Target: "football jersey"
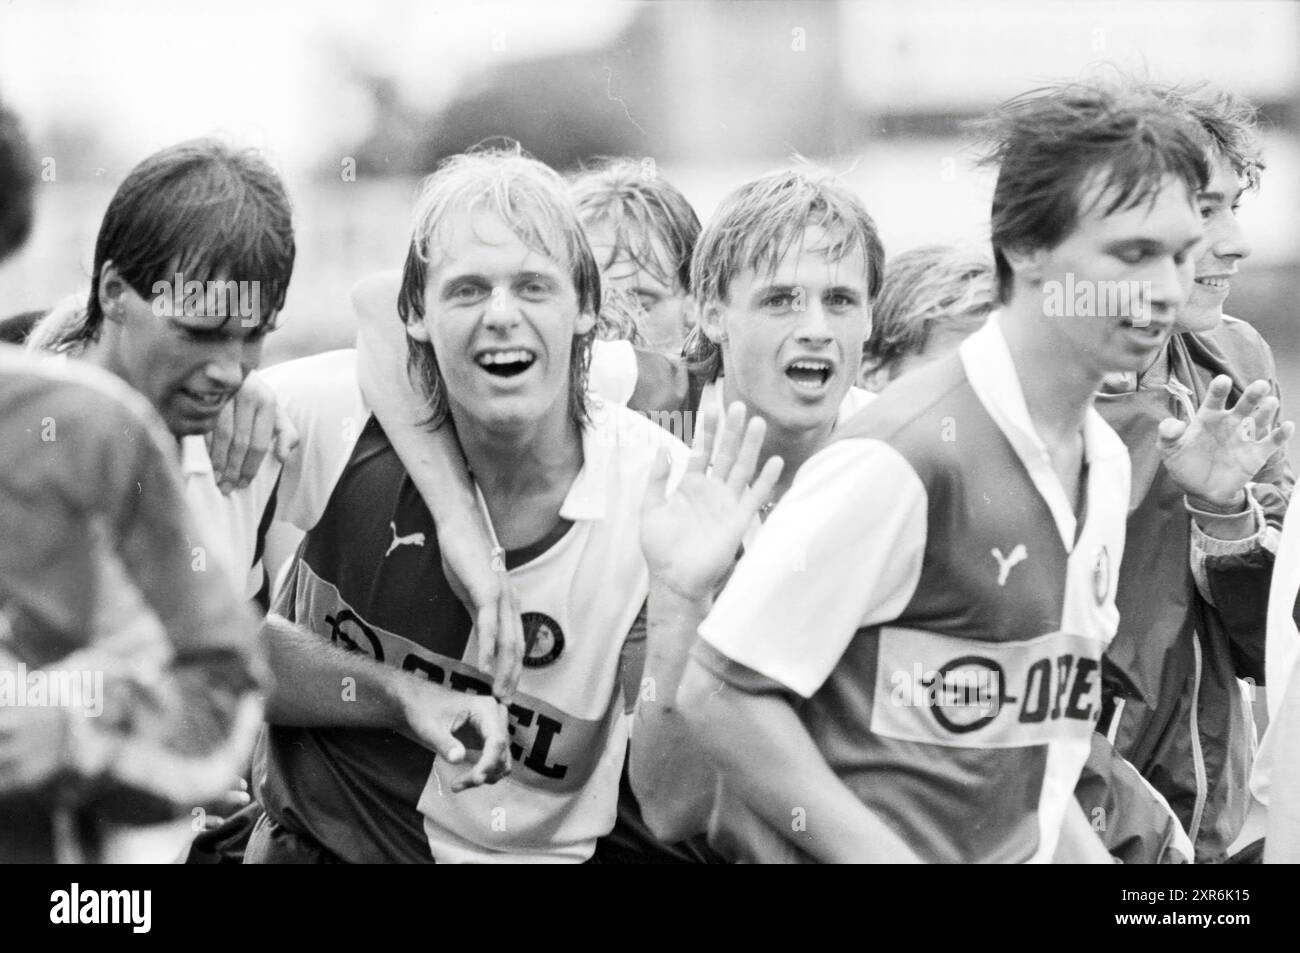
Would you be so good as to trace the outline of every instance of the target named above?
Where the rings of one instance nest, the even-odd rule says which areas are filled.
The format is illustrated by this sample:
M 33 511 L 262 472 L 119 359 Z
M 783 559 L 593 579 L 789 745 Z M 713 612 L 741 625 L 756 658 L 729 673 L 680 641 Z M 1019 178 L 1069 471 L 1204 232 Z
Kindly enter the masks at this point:
M 510 713 L 512 774 L 497 784 L 452 794 L 451 782 L 465 767 L 444 765 L 427 749 L 397 732 L 379 729 L 269 727 L 254 771 L 259 797 L 273 819 L 352 862 L 583 861 L 613 824 L 628 729 L 622 681 L 623 645 L 648 595 L 648 573 L 639 545 L 640 507 L 655 457 L 669 448 L 677 473 L 685 466 L 686 448 L 654 425 L 621 407 L 596 402 L 583 436 L 584 463 L 560 510 L 562 529 L 527 549 L 507 553 L 507 567 L 526 634 L 526 657 Z M 377 421 L 367 423 L 322 515 L 300 547 L 293 572 L 277 606 L 281 614 L 330 641 L 455 690 L 489 695 L 491 676 L 477 669 L 478 645 L 473 623 L 443 574 L 435 524 Z
M 693 655 L 719 678 L 745 691 L 776 691 L 802 700 L 798 714 L 831 767 L 862 801 L 925 860 L 957 862 L 1049 861 L 1100 710 L 1100 656 L 1116 630 L 1115 585 L 1123 548 L 1130 468 L 1124 444 L 1091 408 L 1084 424 L 1085 510 L 1080 524 L 1031 421 L 997 317 L 963 343 L 958 352 L 905 376 L 884 391 L 801 470 L 704 622 Z

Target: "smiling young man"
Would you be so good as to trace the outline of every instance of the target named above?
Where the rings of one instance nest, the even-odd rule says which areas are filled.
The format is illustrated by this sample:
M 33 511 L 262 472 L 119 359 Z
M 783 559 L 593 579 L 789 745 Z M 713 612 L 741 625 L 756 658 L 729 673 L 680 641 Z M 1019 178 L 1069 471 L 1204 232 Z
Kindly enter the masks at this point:
M 527 641 L 522 674 L 508 708 L 497 707 L 509 730 L 510 783 L 460 794 L 442 759 L 403 735 L 401 719 L 411 717 L 393 691 L 414 680 L 490 697 L 493 675 L 476 667 L 478 630 L 455 596 L 443 567 L 438 528 L 377 420 L 367 423 L 319 521 L 306 537 L 279 607 L 288 622 L 272 619 L 272 664 L 279 681 L 254 779 L 267 816 L 255 832 L 246 857 L 256 863 L 288 860 L 407 861 L 585 861 L 614 822 L 628 724 L 622 679 L 625 637 L 640 625 L 648 575 L 635 535 L 641 498 L 657 454 L 686 455 L 667 433 L 623 408 L 588 401 L 585 376 L 600 291 L 597 267 L 558 174 L 518 152 L 484 151 L 452 158 L 427 180 L 418 201 L 398 306 L 408 338 L 411 367 L 426 400 L 425 445 L 444 421 L 453 425 L 474 483 L 469 506 L 480 507 L 517 598 Z M 339 700 L 341 679 L 356 678 L 355 704 Z
M 1044 861 L 1066 840 L 1086 857 L 1106 857 L 1072 795 L 1100 707 L 1100 656 L 1116 629 L 1115 582 L 1124 545 L 1130 471 L 1124 446 L 1090 405 L 1106 372 L 1143 369 L 1161 349 L 1190 288 L 1199 224 L 1193 201 L 1207 178 L 1203 155 L 1190 130 L 1146 98 L 1082 84 L 1029 95 L 1003 105 L 990 126 L 999 170 L 991 227 L 1002 308 L 954 354 L 898 379 L 804 466 L 702 623 L 677 699 L 735 795 L 804 856 L 824 860 Z M 1045 307 L 1044 286 L 1069 277 L 1090 282 L 1121 281 L 1142 289 L 1140 313 L 1061 314 Z
M 1267 344 L 1251 326 L 1222 312 L 1231 282 L 1252 249 L 1236 215 L 1244 194 L 1257 186 L 1262 167 L 1252 109 L 1238 98 L 1207 88 L 1148 87 L 1169 114 L 1192 123 L 1211 172 L 1196 201 L 1205 236 L 1197 251 L 1191 296 L 1177 316 L 1176 333 L 1145 366 L 1108 378 L 1097 401 L 1098 410 L 1124 440 L 1133 461 L 1133 492 L 1126 553 L 1116 599 L 1122 616 L 1118 632 L 1106 656 L 1105 709 L 1098 728 L 1168 801 L 1194 841 L 1197 862 L 1220 861 L 1242 828 L 1249 803 L 1247 782 L 1254 745 L 1250 699 L 1239 679 L 1263 683 L 1268 586 L 1279 532 L 1294 480 L 1283 446 L 1230 441 L 1212 462 L 1187 448 L 1205 424 L 1246 426 L 1261 435 L 1274 427 L 1281 413 L 1274 361 Z

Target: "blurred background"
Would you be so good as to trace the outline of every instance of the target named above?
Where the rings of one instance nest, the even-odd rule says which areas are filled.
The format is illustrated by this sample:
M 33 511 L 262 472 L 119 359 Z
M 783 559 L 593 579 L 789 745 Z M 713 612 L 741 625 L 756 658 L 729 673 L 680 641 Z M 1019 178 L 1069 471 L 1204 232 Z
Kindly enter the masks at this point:
M 824 0 L 747 2 L 595 0 L 530 4 L 193 0 L 181 6 L 149 0 L 11 0 L 0 8 L 0 94 L 24 116 L 42 164 L 37 230 L 24 253 L 0 273 L 0 316 L 46 306 L 87 284 L 96 228 L 113 190 L 133 164 L 160 147 L 191 136 L 214 134 L 268 151 L 286 177 L 298 217 L 299 258 L 281 330 L 268 340 L 267 362 L 351 343 L 353 331 L 347 292 L 357 277 L 402 263 L 414 184 L 439 161 L 489 136 L 508 135 L 562 171 L 602 154 L 647 158 L 693 201 L 703 220 L 733 185 L 802 156 L 836 170 L 864 196 L 891 253 L 934 240 L 986 240 L 991 177 L 975 170 L 962 124 L 1002 99 L 1048 81 L 1116 68 L 1162 80 L 1212 80 L 1252 99 L 1264 111 L 1267 168 L 1260 193 L 1247 197 L 1241 215 L 1256 250 L 1233 285 L 1228 311 L 1255 324 L 1278 352 L 1285 391 L 1300 395 L 1300 230 L 1300 5 L 1273 0 L 1224 2 L 1031 2 L 1027 0 Z

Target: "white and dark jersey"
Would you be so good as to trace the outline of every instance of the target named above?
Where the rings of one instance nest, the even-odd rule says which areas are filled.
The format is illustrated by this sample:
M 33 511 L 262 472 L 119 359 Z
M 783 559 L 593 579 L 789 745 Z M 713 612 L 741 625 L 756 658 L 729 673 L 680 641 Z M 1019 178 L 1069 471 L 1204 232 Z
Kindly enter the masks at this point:
M 899 379 L 803 467 L 704 622 L 693 655 L 720 678 L 741 689 L 797 695 L 799 715 L 831 767 L 867 806 L 927 860 L 957 862 L 1045 861 L 1051 857 L 1100 709 L 1100 656 L 1116 630 L 1115 585 L 1123 548 L 1129 489 L 1128 454 L 1115 434 L 1091 408 L 1085 421 L 1086 502 L 1080 525 L 1028 415 L 1014 366 L 996 316 L 951 356 Z
M 597 403 L 583 435 L 584 463 L 564 502 L 558 532 L 525 550 L 507 553 L 507 566 L 527 637 L 526 660 L 510 714 L 512 774 L 501 783 L 452 794 L 449 784 L 462 767 L 442 765 L 430 751 L 392 730 L 269 727 L 255 770 L 258 797 L 274 820 L 352 862 L 584 861 L 613 823 L 628 730 L 622 676 L 623 647 L 647 597 L 649 575 L 639 546 L 639 508 L 655 457 L 670 447 L 677 473 L 685 466 L 686 447 L 627 409 Z M 477 669 L 477 632 L 443 574 L 435 524 L 377 421 L 367 423 L 321 517 L 305 539 L 277 611 L 327 640 L 460 691 L 490 694 L 490 676 Z

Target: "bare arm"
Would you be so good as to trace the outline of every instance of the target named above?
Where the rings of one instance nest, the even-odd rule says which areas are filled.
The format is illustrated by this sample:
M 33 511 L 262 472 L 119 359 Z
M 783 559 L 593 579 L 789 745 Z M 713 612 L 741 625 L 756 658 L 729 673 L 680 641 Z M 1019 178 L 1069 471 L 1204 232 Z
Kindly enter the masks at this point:
M 832 770 L 787 700 L 774 694 L 751 694 L 720 681 L 693 658 L 686 665 L 677 702 L 726 780 L 729 789 L 773 830 L 780 832 L 794 845 L 819 861 L 841 863 L 880 862 L 899 863 L 918 862 L 919 858 L 893 830 L 867 808 Z M 792 823 L 802 817 L 804 824 Z
M 364 396 L 434 518 L 448 580 L 473 617 L 480 636 L 480 670 L 494 674 L 493 689 L 495 697 L 509 701 L 521 673 L 524 644 L 522 625 L 505 571 L 504 554 L 493 544 L 453 428 L 448 421 L 434 430 L 423 424 L 427 404 L 405 373 L 407 354 L 406 336 L 395 307 L 401 274 L 394 272 L 367 277 L 353 288 L 353 302 L 358 318 L 358 381 Z
M 467 739 L 471 747 L 483 749 L 477 763 L 453 782 L 454 791 L 498 780 L 509 772 L 508 733 L 505 709 L 493 699 L 456 692 L 353 652 L 347 652 L 272 612 L 263 627 L 276 684 L 267 704 L 267 720 L 274 724 L 304 727 L 344 727 L 385 728 L 406 734 L 454 764 L 464 760 L 467 748 L 458 738 Z
M 713 595 L 729 572 L 746 529 L 755 518 L 758 507 L 769 497 L 783 467 L 779 458 L 770 459 L 750 486 L 765 434 L 765 422 L 755 417 L 746 426 L 744 405 L 735 403 L 720 428 L 714 409 L 704 410 L 687 470 L 672 494 L 667 494 L 668 461 L 661 458 L 647 490 L 642 512 L 642 548 L 651 571 L 645 676 L 646 691 L 641 692 L 633 735 L 629 775 L 647 823 L 658 838 L 674 842 L 705 830 L 716 784 L 715 771 L 676 704 L 678 686 L 699 626 L 711 608 Z

